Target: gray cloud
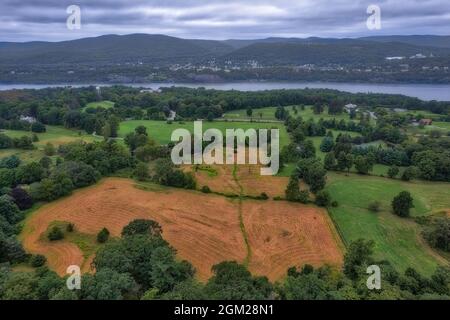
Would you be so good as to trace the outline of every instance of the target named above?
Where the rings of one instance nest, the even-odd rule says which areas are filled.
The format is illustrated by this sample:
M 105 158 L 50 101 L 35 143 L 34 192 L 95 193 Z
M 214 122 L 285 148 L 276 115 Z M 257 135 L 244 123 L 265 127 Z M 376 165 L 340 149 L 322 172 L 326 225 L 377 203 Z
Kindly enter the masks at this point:
M 450 34 L 450 2 L 445 0 L 280 0 L 50 0 L 2 0 L 0 4 L 0 41 L 63 40 L 106 34 L 159 33 L 189 38 L 225 39 L 230 38 L 260 38 L 273 36 L 296 37 L 318 36 L 325 37 L 351 37 L 373 35 L 402 34 Z M 371 4 L 380 5 L 382 12 L 382 30 L 370 31 L 366 28 L 367 8 Z M 66 25 L 67 14 L 65 9 L 72 4 L 80 5 L 82 14 L 82 30 L 67 30 Z

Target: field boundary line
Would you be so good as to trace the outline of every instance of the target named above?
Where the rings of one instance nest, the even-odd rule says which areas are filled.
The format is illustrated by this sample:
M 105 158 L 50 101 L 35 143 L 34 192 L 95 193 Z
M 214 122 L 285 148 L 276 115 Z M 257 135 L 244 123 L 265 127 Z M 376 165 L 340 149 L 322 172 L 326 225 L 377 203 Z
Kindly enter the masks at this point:
M 247 251 L 247 254 L 244 263 L 244 264 L 247 268 L 249 264 L 251 259 L 252 253 L 251 248 L 245 226 L 243 218 L 242 204 L 243 200 L 243 188 L 239 181 L 237 177 L 237 165 L 235 164 L 233 168 L 233 178 L 237 185 L 239 189 L 238 208 L 238 213 L 239 221 L 241 232 L 243 236 Z

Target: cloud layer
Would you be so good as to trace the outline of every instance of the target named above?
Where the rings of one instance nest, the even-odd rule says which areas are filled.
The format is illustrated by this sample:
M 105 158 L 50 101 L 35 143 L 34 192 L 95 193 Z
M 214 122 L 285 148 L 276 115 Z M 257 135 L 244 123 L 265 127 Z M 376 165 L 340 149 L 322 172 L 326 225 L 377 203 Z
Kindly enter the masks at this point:
M 0 41 L 20 41 L 41 40 L 58 41 L 105 34 L 152 33 L 165 34 L 187 38 L 224 39 L 234 38 L 239 39 L 274 37 L 307 37 L 311 36 L 330 37 L 351 37 L 377 35 L 410 34 L 429 34 L 450 35 L 450 0 L 444 0 L 68 0 L 2 0 L 0 4 Z M 380 5 L 382 15 L 382 29 L 373 31 L 366 28 L 367 7 L 372 4 Z M 66 10 L 69 5 L 78 5 L 81 9 L 82 30 L 68 30 L 66 26 L 67 15 Z

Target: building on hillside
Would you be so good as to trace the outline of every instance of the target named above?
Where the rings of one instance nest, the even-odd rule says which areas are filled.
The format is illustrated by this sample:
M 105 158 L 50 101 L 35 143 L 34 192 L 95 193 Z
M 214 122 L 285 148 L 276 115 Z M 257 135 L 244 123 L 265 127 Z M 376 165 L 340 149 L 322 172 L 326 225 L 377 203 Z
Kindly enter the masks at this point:
M 432 119 L 422 119 L 419 121 L 419 125 L 423 126 L 427 126 L 432 125 L 433 121 Z
M 35 123 L 37 121 L 36 118 L 29 116 L 20 116 L 20 120 L 23 121 L 30 123 Z
M 344 106 L 344 110 L 348 113 L 351 113 L 353 111 L 357 111 L 358 107 L 357 105 L 353 104 L 348 104 Z

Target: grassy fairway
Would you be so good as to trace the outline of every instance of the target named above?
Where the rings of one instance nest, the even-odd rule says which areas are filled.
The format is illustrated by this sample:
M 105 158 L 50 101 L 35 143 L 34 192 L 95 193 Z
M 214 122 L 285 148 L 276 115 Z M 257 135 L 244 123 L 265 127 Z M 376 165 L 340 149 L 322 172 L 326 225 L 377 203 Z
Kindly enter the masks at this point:
M 284 108 L 289 112 L 291 116 L 302 116 L 304 120 L 314 119 L 316 122 L 320 119 L 334 119 L 339 120 L 343 119 L 347 121 L 350 120 L 349 115 L 345 113 L 338 115 L 329 115 L 326 109 L 321 115 L 314 114 L 312 106 L 306 106 L 305 110 L 301 110 L 299 106 L 297 106 L 298 113 L 295 114 L 292 106 L 286 107 Z M 267 108 L 253 109 L 252 118 L 256 120 L 276 120 L 275 115 L 276 107 L 265 107 Z M 247 110 L 241 109 L 243 110 L 236 110 L 230 111 L 224 114 L 224 118 L 232 120 L 235 119 L 251 119 L 247 115 Z
M 348 176 L 336 173 L 329 173 L 329 181 L 327 189 L 331 194 L 333 199 L 338 201 L 339 207 L 330 209 L 330 213 L 345 242 L 348 243 L 359 238 L 371 239 L 376 242 L 375 254 L 376 258 L 390 260 L 398 270 L 403 271 L 408 267 L 412 267 L 426 275 L 430 275 L 435 269 L 439 262 L 445 261 L 434 254 L 424 243 L 420 235 L 420 227 L 411 219 L 402 219 L 391 213 L 391 202 L 394 196 L 405 190 L 412 193 L 415 207 L 412 211 L 412 216 L 423 216 L 443 209 L 450 208 L 450 185 L 445 183 L 417 182 L 407 183 L 402 181 L 383 178 L 356 175 L 352 174 Z M 381 213 L 372 213 L 366 208 L 373 201 L 381 201 Z
M 126 121 L 121 123 L 120 126 L 119 136 L 124 137 L 129 133 L 134 131 L 135 128 L 139 126 L 145 126 L 150 137 L 154 139 L 159 143 L 166 144 L 170 142 L 172 132 L 176 129 L 181 128 L 186 129 L 193 132 L 193 122 L 184 122 L 181 124 L 176 122 L 169 124 L 163 121 L 141 120 L 135 120 L 131 121 Z M 281 147 L 289 143 L 289 137 L 283 124 L 281 123 L 232 122 L 231 121 L 227 122 L 215 121 L 217 122 L 203 122 L 203 130 L 214 128 L 221 130 L 225 134 L 225 129 L 242 129 L 246 130 L 252 128 L 257 129 L 268 128 L 266 129 L 275 128 L 280 129 L 280 145 Z
M 38 148 L 31 150 L 10 149 L 0 150 L 0 158 L 12 155 L 18 155 L 24 162 L 37 161 L 44 155 L 43 150 L 44 146 L 48 143 L 52 143 L 56 147 L 63 144 L 79 140 L 82 140 L 90 142 L 96 139 L 92 136 L 80 131 L 67 129 L 59 126 L 46 126 L 47 131 L 44 133 L 37 133 L 39 141 L 33 144 Z M 18 138 L 24 136 L 30 136 L 34 133 L 27 131 L 5 130 L 0 132 L 12 138 Z

